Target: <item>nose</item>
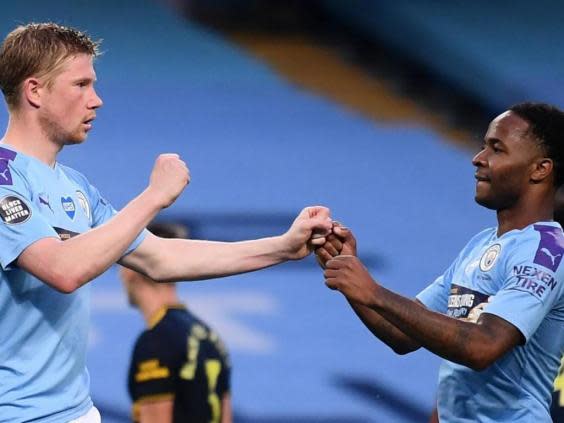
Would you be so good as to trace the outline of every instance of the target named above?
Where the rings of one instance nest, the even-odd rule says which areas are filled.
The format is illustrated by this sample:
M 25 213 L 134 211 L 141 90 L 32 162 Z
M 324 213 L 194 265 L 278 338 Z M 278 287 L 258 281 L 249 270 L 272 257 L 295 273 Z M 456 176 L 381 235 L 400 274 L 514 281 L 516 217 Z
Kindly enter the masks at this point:
M 92 93 L 93 95 L 88 105 L 89 108 L 92 109 L 96 109 L 102 107 L 103 103 L 102 99 L 100 98 L 94 89 Z
M 477 167 L 484 167 L 486 164 L 486 156 L 485 151 L 486 150 L 482 149 L 474 156 L 472 160 L 472 164 Z

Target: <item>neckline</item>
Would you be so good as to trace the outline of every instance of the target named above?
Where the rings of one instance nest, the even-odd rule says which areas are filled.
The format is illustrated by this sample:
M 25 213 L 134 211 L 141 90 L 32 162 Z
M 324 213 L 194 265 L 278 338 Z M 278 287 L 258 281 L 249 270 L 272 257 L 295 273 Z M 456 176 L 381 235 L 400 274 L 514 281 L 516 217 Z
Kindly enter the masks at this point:
M 170 305 L 164 305 L 159 308 L 150 318 L 148 324 L 148 329 L 153 329 L 164 317 L 169 310 L 176 309 L 186 309 L 186 306 L 183 304 L 172 304 Z
M 56 171 L 59 166 L 59 162 L 57 160 L 55 161 L 53 166 L 52 167 L 35 157 L 22 152 L 17 149 L 13 146 L 9 144 L 3 143 L 5 142 L 0 142 L 0 147 L 12 151 L 17 155 L 22 156 L 27 159 L 31 161 L 35 162 L 52 171 Z
M 523 232 L 531 227 L 535 225 L 542 225 L 554 227 L 559 228 L 563 228 L 558 222 L 553 220 L 549 221 L 545 221 L 541 220 L 542 221 L 537 221 L 530 224 L 521 229 L 513 229 L 505 233 L 500 236 L 497 236 L 498 226 L 494 228 L 492 241 L 496 241 L 502 239 L 508 235 L 516 233 Z

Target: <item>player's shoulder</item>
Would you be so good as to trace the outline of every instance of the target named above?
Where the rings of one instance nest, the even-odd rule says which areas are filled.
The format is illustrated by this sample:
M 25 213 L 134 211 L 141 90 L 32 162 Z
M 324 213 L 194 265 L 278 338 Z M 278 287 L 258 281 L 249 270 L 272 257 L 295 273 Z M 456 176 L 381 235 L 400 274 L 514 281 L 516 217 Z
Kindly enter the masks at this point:
M 134 360 L 144 360 L 151 357 L 157 357 L 166 352 L 168 343 L 163 341 L 162 333 L 153 329 L 147 329 L 140 333 L 135 342 L 133 352 Z
M 144 331 L 139 337 L 138 342 L 147 344 L 159 342 L 167 338 L 169 343 L 178 340 L 184 344 L 183 335 L 188 335 L 194 323 L 192 316 L 181 307 L 168 307 L 160 311 L 151 323 L 149 328 Z
M 60 171 L 73 180 L 78 183 L 83 184 L 89 184 L 88 178 L 83 174 L 77 170 L 69 166 L 63 164 L 59 162 L 57 162 L 57 166 L 58 166 Z
M 481 245 L 490 242 L 494 238 L 497 230 L 495 227 L 489 227 L 484 229 L 473 236 L 470 239 L 466 244 L 460 253 L 463 255 L 467 253 Z
M 0 188 L 4 188 L 8 190 L 30 189 L 33 184 L 34 177 L 37 173 L 34 169 L 34 162 L 24 155 L 13 150 L 0 146 Z
M 554 273 L 564 274 L 564 265 L 560 266 L 564 253 L 564 234 L 561 226 L 556 222 L 540 222 L 528 226 L 520 231 L 514 231 L 508 234 L 506 245 L 504 246 L 506 259 L 511 263 L 516 264 L 530 265 L 535 267 L 539 266 Z
M 561 226 L 556 222 L 540 222 L 529 225 L 521 230 L 510 231 L 501 238 L 509 249 L 522 252 L 535 252 L 539 249 L 544 248 L 555 253 L 564 253 L 564 234 Z
M 167 339 L 170 345 L 174 345 L 178 349 L 185 346 L 188 339 L 193 338 L 202 341 L 208 338 L 210 330 L 206 324 L 182 306 L 170 307 L 164 316 L 150 331 L 154 338 Z
M 489 227 L 482 230 L 476 234 L 470 239 L 470 243 L 479 241 L 483 241 L 484 239 L 488 239 L 492 237 L 496 233 L 497 229 L 496 227 Z

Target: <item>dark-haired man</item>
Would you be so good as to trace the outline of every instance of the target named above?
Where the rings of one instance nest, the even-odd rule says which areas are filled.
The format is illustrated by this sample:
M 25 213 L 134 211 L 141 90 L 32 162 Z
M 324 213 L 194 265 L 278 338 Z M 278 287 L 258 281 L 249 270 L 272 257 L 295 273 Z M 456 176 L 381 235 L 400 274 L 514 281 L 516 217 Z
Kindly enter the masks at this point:
M 137 338 L 131 358 L 128 379 L 128 391 L 133 402 L 132 419 L 138 423 L 171 423 L 175 422 L 212 423 L 232 423 L 230 385 L 231 366 L 226 348 L 217 334 L 203 321 L 197 317 L 179 301 L 175 283 L 159 283 L 133 270 L 121 267 L 120 275 L 131 305 L 137 308 L 143 314 L 147 327 Z M 183 239 L 187 238 L 187 228 L 177 223 L 155 222 L 146 228 L 157 237 Z
M 401 355 L 423 347 L 444 358 L 439 375 L 438 408 L 440 422 L 551 422 L 549 407 L 553 384 L 564 349 L 564 267 L 561 263 L 564 253 L 564 237 L 561 226 L 553 220 L 555 188 L 563 183 L 564 145 L 561 140 L 564 129 L 564 112 L 545 104 L 524 103 L 514 106 L 492 121 L 485 136 L 483 148 L 472 160 L 476 170 L 476 202 L 497 212 L 498 226 L 484 231 L 472 238 L 445 273 L 412 300 L 393 293 L 374 280 L 356 256 L 356 243 L 351 231 L 337 226 L 325 245 L 316 252 L 325 269 L 326 285 L 343 293 L 363 322 L 376 336 Z
M 85 364 L 89 316 L 89 289 L 86 285 L 117 261 L 158 281 L 198 280 L 252 271 L 292 259 L 305 257 L 330 229 L 329 210 L 323 207 L 305 208 L 284 235 L 245 242 L 229 243 L 159 238 L 142 230 L 160 210 L 171 205 L 182 192 L 190 179 L 188 168 L 177 154 L 163 154 L 157 158 L 147 188 L 117 213 L 82 174 L 57 162 L 57 155 L 64 146 L 82 143 L 91 129 L 98 109 L 103 104 L 94 87 L 96 80 L 93 61 L 97 54 L 97 44 L 80 31 L 50 23 L 22 25 L 9 34 L 0 47 L 0 85 L 9 110 L 9 125 L 0 143 L 0 266 L 0 422 L 98 422 L 100 417 L 89 396 L 89 377 Z M 314 230 L 320 238 L 311 239 Z

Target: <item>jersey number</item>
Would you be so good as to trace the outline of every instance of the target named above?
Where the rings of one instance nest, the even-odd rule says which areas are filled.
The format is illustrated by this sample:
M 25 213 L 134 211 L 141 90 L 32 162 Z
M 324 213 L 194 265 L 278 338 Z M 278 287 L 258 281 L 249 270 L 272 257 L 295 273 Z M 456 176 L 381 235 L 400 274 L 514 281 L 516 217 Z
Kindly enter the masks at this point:
M 217 382 L 222 366 L 220 361 L 215 359 L 209 359 L 204 362 L 206 376 L 208 384 L 208 400 L 211 410 L 211 419 L 210 423 L 220 423 L 221 407 L 220 400 L 216 392 Z M 180 371 L 180 378 L 187 380 L 192 380 L 194 379 L 198 363 L 198 355 L 200 347 L 200 340 L 207 338 L 207 333 L 200 325 L 195 325 L 188 339 L 188 346 L 187 361 Z

